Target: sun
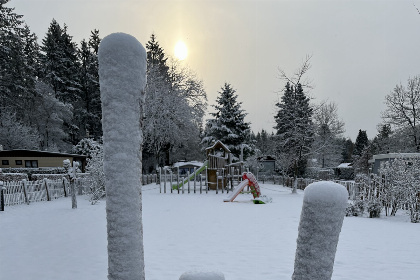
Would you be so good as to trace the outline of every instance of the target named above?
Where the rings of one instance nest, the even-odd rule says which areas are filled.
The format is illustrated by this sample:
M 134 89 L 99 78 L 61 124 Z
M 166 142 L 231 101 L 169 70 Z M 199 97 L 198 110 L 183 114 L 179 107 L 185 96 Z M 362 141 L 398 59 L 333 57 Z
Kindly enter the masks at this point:
M 174 50 L 175 57 L 180 60 L 184 60 L 187 56 L 188 52 L 187 47 L 184 42 L 180 40 L 176 44 Z

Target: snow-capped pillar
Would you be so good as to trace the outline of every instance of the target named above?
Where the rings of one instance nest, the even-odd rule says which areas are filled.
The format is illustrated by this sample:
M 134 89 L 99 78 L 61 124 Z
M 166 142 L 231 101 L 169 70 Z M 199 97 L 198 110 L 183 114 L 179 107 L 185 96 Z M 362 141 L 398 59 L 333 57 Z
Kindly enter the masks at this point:
M 102 120 L 104 147 L 104 169 L 107 200 L 106 206 L 108 243 L 108 279 L 141 280 L 145 279 L 142 216 L 141 189 L 141 154 L 142 134 L 140 121 L 142 114 L 142 106 L 144 102 L 144 91 L 146 83 L 146 52 L 144 48 L 133 36 L 122 33 L 114 33 L 105 37 L 100 44 L 98 56 L 101 98 L 102 104 Z
M 215 271 L 189 271 L 184 273 L 180 276 L 179 280 L 225 280 L 223 273 Z
M 348 193 L 346 188 L 336 183 L 323 181 L 310 184 L 305 190 L 299 227 L 293 277 L 292 275 L 292 280 L 301 280 L 305 279 L 318 280 L 326 280 L 331 279 L 338 240 L 345 214 L 348 198 Z

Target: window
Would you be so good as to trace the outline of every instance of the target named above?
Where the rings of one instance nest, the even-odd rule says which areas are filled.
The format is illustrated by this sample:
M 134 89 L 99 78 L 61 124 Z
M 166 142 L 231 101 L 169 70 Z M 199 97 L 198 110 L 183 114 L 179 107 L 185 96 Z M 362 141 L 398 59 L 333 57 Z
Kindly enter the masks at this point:
M 9 160 L 2 160 L 2 165 L 9 165 Z
M 25 167 L 28 168 L 37 168 L 38 166 L 38 161 L 36 160 L 25 160 Z
M 15 164 L 18 165 L 22 165 L 22 160 L 15 160 Z

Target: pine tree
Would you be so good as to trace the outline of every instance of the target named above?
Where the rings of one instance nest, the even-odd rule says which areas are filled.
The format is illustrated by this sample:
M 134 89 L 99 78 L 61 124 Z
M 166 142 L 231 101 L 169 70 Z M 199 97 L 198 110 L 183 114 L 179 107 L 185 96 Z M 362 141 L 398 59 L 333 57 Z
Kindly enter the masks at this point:
M 99 83 L 98 66 L 97 52 L 100 41 L 98 30 L 91 31 L 91 36 L 88 42 L 82 39 L 78 53 L 80 64 L 79 78 L 80 82 L 80 88 L 78 102 L 75 111 L 75 116 L 76 124 L 79 128 L 79 133 L 78 138 L 87 137 L 92 136 L 97 139 L 102 135 L 101 116 L 101 107 Z
M 80 69 L 79 62 L 77 55 L 77 45 L 72 41 L 72 37 L 67 32 L 67 26 L 65 25 L 62 27 L 53 19 L 43 40 L 41 48 L 42 53 L 41 58 L 42 70 L 41 74 L 42 81 L 51 86 L 54 95 L 57 99 L 65 104 L 69 104 L 74 108 L 78 106 L 80 90 L 79 69 Z M 67 141 L 73 144 L 77 144 L 80 139 L 80 130 L 75 119 L 64 124 L 68 137 Z
M 39 51 L 35 34 L 31 33 L 28 27 L 24 22 L 21 15 L 17 15 L 14 11 L 14 8 L 9 8 L 4 5 L 9 1 L 4 0 L 0 2 L 0 110 L 8 108 L 15 112 L 18 119 L 24 121 L 28 100 L 32 99 L 35 92 L 35 87 L 38 65 L 37 67 Z
M 309 103 L 309 99 L 304 93 L 301 85 L 291 86 L 288 82 L 285 87 L 284 93 L 281 98 L 281 102 L 277 103 L 278 111 L 275 117 L 276 140 L 277 144 L 276 151 L 276 155 L 279 164 L 283 171 L 287 173 L 292 174 L 296 177 L 304 174 L 308 156 L 311 150 L 311 146 L 314 139 L 314 126 L 312 120 L 312 115 L 313 111 Z
M 245 122 L 245 116 L 247 115 L 241 107 L 242 102 L 238 102 L 237 99 L 238 95 L 235 94 L 236 91 L 232 88 L 230 84 L 226 83 L 221 89 L 222 90 L 216 100 L 217 104 L 212 106 L 215 108 L 216 112 L 210 114 L 213 118 L 208 120 L 206 125 L 205 134 L 202 143 L 208 145 L 215 141 L 219 140 L 229 148 L 233 155 L 233 160 L 238 160 L 241 153 L 241 145 L 243 148 L 244 160 L 254 152 L 254 145 L 250 140 L 250 123 Z
M 359 132 L 356 139 L 354 146 L 353 155 L 357 156 L 361 156 L 363 151 L 365 148 L 365 147 L 369 145 L 369 142 L 366 131 L 359 129 Z

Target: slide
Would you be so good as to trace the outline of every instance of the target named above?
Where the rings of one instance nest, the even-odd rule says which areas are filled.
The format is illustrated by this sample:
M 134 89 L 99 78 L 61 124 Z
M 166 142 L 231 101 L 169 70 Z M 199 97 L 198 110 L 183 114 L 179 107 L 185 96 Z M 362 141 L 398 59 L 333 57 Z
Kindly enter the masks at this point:
M 244 172 L 242 176 L 243 180 L 233 191 L 228 198 L 224 199 L 224 202 L 232 202 L 245 187 L 249 185 L 252 194 L 254 199 L 253 198 L 253 203 L 256 204 L 264 204 L 272 202 L 271 198 L 264 195 L 261 195 L 261 191 L 258 183 L 255 177 L 252 173 L 248 172 Z
M 190 176 L 186 178 L 178 185 L 173 185 L 173 189 L 177 190 L 178 189 L 180 188 L 190 180 L 190 181 L 194 179 L 194 177 L 200 173 L 207 167 L 208 163 L 206 160 L 201 167 L 194 172 L 190 174 Z
M 248 186 L 249 180 L 245 179 L 245 180 L 240 183 L 240 184 L 236 186 L 230 195 L 225 199 L 224 198 L 224 202 L 232 202 L 245 187 Z

